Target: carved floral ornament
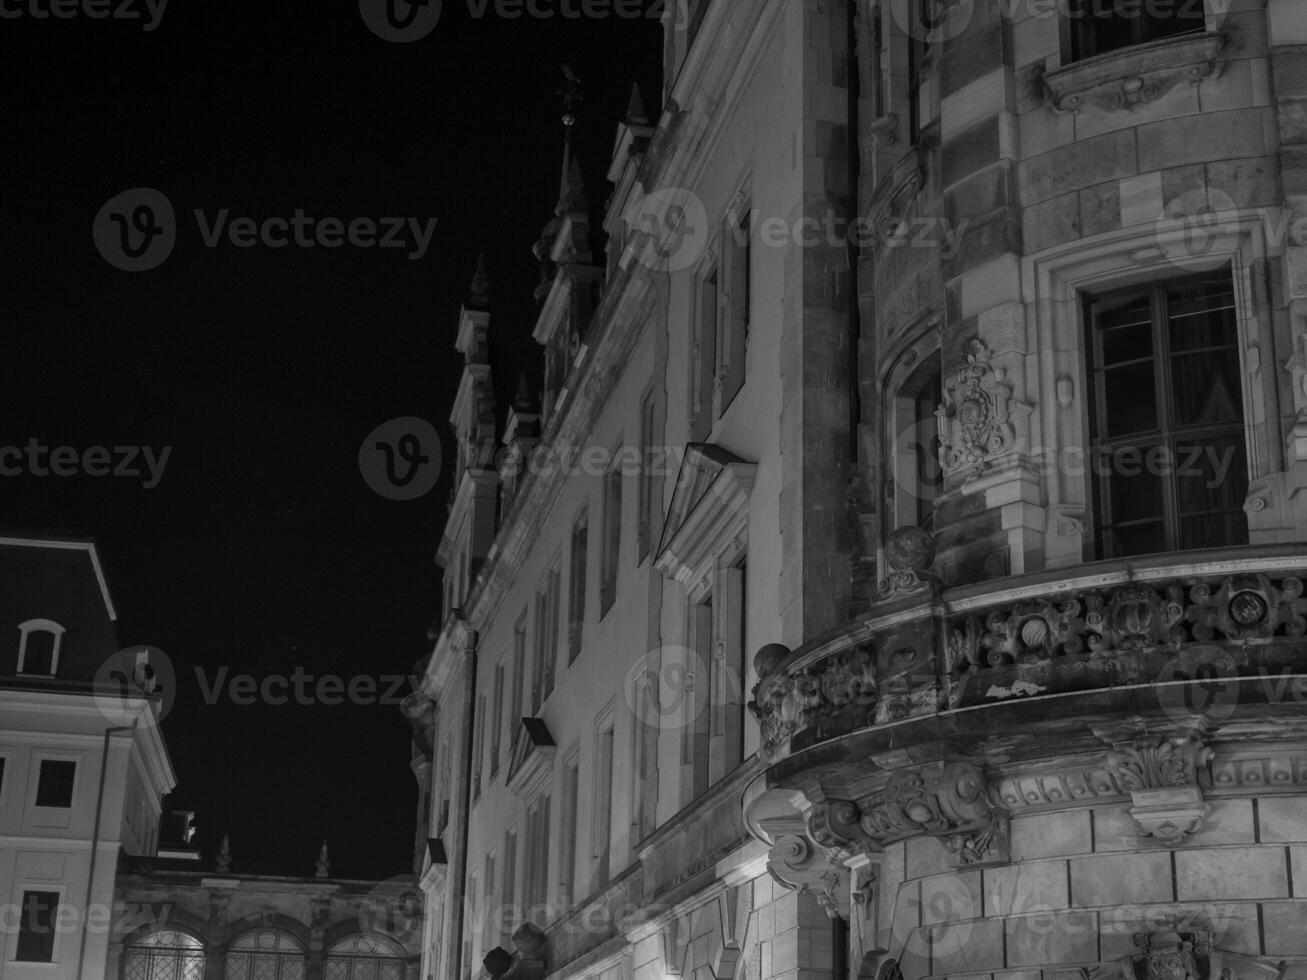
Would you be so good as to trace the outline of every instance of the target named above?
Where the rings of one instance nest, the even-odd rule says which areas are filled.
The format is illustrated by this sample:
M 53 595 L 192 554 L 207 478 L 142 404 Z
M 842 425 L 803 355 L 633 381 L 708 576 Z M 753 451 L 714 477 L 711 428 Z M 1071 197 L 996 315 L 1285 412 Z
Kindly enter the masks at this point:
M 1211 929 L 1199 922 L 1161 922 L 1152 931 L 1136 933 L 1133 941 L 1137 951 L 1122 957 L 1115 963 L 1106 963 L 1086 971 L 1087 980 L 1282 980 L 1286 966 L 1286 962 L 1222 950 L 1215 945 Z

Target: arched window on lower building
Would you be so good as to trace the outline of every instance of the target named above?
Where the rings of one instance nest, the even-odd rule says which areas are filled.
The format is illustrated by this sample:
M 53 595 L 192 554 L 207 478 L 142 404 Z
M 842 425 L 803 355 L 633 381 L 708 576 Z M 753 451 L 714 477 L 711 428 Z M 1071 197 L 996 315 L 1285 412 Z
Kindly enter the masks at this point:
M 305 951 L 292 936 L 273 930 L 256 930 L 237 937 L 229 947 L 226 956 L 225 980 L 305 980 Z
M 347 937 L 331 946 L 327 953 L 324 980 L 405 980 L 407 955 L 404 949 L 392 941 L 376 936 L 359 934 Z
M 121 980 L 203 980 L 205 968 L 205 954 L 203 944 L 193 936 L 174 930 L 155 930 L 144 935 L 125 946 L 122 955 Z

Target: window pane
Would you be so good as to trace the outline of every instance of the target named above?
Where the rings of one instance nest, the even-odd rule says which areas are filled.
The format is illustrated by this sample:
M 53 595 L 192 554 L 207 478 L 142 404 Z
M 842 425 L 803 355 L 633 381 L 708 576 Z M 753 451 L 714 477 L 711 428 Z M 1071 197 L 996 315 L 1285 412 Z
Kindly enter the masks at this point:
M 35 805 L 42 807 L 67 808 L 71 806 L 76 769 L 76 763 L 69 761 L 41 760 Z
M 1171 370 L 1173 425 L 1180 426 L 1237 421 L 1242 419 L 1242 401 L 1239 377 L 1239 359 L 1237 350 L 1230 349 L 1178 356 L 1172 359 Z
M 1109 438 L 1131 433 L 1153 431 L 1158 425 L 1156 398 L 1156 386 L 1153 361 L 1149 360 L 1107 370 L 1102 373 L 1106 416 L 1103 435 Z
M 1241 511 L 1237 513 L 1214 514 L 1195 517 L 1184 517 L 1181 522 L 1181 547 L 1185 549 L 1212 548 L 1247 543 L 1248 533 L 1246 515 Z
M 1173 5 L 1161 5 L 1157 14 L 1144 18 L 1146 34 L 1145 40 L 1153 40 L 1194 31 L 1206 30 L 1204 4 L 1199 2 L 1184 2 L 1177 0 Z
M 1151 357 L 1153 353 L 1151 302 L 1149 293 L 1130 292 L 1106 298 L 1095 303 L 1093 309 L 1096 325 L 1102 337 L 1103 363 L 1109 365 Z
M 22 907 L 20 911 L 19 933 L 15 958 L 19 962 L 53 962 L 56 915 L 59 902 L 59 892 L 24 891 Z
M 1177 445 L 1176 463 L 1179 510 L 1182 516 L 1193 516 L 1212 511 L 1241 511 L 1247 492 L 1247 470 L 1243 441 L 1236 433 L 1200 440 L 1186 441 Z
M 1168 333 L 1172 351 L 1177 352 L 1217 346 L 1233 346 L 1238 342 L 1232 281 L 1227 277 L 1217 280 L 1205 278 L 1190 280 L 1167 289 Z
M 1108 528 L 1104 532 L 1105 557 L 1119 557 L 1157 553 L 1166 550 L 1164 526 L 1160 522 L 1116 528 Z
M 1109 510 L 1105 516 L 1112 525 L 1120 525 L 1128 522 L 1162 520 L 1164 513 L 1162 478 L 1146 463 L 1149 453 L 1147 447 L 1123 447 L 1113 452 L 1099 456 L 1095 462 L 1099 469 L 1107 471 L 1106 479 Z

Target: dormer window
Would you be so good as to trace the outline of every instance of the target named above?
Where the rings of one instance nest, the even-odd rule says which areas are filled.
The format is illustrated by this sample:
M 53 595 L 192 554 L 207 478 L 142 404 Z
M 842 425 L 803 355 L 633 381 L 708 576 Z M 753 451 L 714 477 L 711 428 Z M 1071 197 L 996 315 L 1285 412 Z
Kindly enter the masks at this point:
M 20 635 L 17 665 L 17 674 L 52 676 L 57 674 L 60 650 L 64 627 L 53 621 L 45 619 L 31 619 L 19 625 Z
M 1083 60 L 1124 48 L 1185 34 L 1204 31 L 1206 27 L 1205 5 L 1203 0 L 1175 0 L 1169 3 L 1149 3 L 1127 2 L 1105 3 L 1100 0 L 1070 0 L 1065 17 L 1064 51 L 1067 62 Z

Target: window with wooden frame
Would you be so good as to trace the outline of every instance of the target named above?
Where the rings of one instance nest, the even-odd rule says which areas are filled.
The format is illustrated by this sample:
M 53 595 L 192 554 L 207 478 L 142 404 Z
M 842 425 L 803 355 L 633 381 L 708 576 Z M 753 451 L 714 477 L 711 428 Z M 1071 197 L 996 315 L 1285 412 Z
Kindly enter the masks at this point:
M 1248 543 L 1248 522 L 1243 508 L 1249 481 L 1235 292 L 1229 269 L 1105 293 L 1086 298 L 1086 318 L 1094 394 L 1088 467 L 1094 488 L 1099 557 L 1105 558 Z
M 513 646 L 513 655 L 512 696 L 510 702 L 510 747 L 516 746 L 522 731 L 521 721 L 523 717 L 527 663 L 526 655 L 527 637 L 527 613 L 524 609 L 514 627 Z
M 538 715 L 543 704 L 553 692 L 557 659 L 560 607 L 560 572 L 556 560 L 546 574 L 545 581 L 537 593 L 535 612 L 536 633 L 534 666 L 532 682 L 532 716 Z

